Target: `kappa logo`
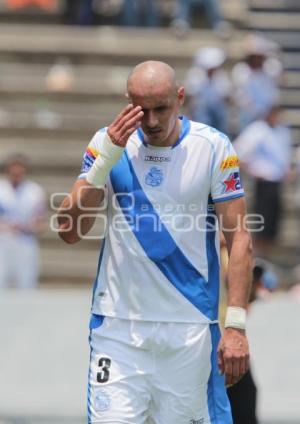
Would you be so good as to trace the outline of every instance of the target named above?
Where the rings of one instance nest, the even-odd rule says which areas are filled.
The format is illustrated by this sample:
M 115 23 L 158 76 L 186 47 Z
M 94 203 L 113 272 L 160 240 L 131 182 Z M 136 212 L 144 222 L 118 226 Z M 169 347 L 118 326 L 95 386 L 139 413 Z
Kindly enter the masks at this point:
M 158 163 L 170 162 L 171 160 L 171 158 L 170 157 L 166 157 L 158 156 L 147 155 L 146 157 L 145 155 L 145 161 L 148 162 L 150 161 Z
M 145 183 L 150 186 L 152 187 L 156 187 L 162 184 L 164 178 L 163 173 L 161 169 L 157 167 L 151 167 L 145 177 Z

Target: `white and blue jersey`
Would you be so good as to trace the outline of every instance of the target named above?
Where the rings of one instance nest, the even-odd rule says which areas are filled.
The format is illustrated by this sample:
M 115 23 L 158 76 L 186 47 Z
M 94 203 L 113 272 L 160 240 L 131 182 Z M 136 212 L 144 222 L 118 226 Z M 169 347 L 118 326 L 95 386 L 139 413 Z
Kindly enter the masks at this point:
M 99 315 L 124 319 L 167 322 L 206 323 L 216 322 L 218 313 L 219 273 L 219 240 L 213 203 L 227 201 L 245 195 L 240 180 L 238 159 L 228 137 L 211 127 L 183 118 L 180 138 L 172 147 L 154 147 L 145 143 L 140 129 L 133 133 L 120 160 L 113 166 L 107 181 L 108 208 L 107 213 L 107 231 L 100 256 L 95 284 L 92 312 Z M 107 132 L 105 128 L 97 132 L 89 144 L 84 156 L 82 170 L 79 178 L 84 178 L 100 151 L 100 142 Z

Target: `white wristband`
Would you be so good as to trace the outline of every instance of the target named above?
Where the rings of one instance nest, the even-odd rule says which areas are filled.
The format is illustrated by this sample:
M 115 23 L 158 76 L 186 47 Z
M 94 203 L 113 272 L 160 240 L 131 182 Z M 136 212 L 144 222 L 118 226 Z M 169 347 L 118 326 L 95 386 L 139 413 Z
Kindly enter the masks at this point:
M 229 306 L 227 309 L 225 321 L 225 328 L 229 327 L 234 328 L 245 330 L 246 324 L 246 309 L 239 307 Z
M 107 133 L 101 141 L 99 150 L 99 154 L 88 172 L 86 176 L 86 180 L 92 185 L 98 188 L 105 186 L 106 181 L 109 173 L 113 166 L 120 158 L 125 148 L 113 144 Z

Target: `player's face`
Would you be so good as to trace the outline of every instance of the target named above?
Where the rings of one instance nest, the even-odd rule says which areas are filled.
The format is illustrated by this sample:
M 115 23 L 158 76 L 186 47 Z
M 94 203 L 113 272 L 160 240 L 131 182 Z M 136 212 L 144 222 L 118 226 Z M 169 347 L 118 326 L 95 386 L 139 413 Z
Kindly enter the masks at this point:
M 141 125 L 147 143 L 159 146 L 166 146 L 171 144 L 176 141 L 173 136 L 177 129 L 178 125 L 178 116 L 180 107 L 184 99 L 184 88 L 178 88 L 180 89 L 166 92 L 162 90 L 147 96 L 138 96 L 132 95 L 131 100 L 134 106 L 140 105 L 144 113 Z

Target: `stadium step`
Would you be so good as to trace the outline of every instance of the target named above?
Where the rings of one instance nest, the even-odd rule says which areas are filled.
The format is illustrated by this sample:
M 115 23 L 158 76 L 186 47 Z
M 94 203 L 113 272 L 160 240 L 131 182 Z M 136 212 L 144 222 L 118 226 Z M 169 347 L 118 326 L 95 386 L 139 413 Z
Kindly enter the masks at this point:
M 70 245 L 66 248 L 57 249 L 57 247 L 51 248 L 43 246 L 41 250 L 41 273 L 42 275 L 41 282 L 50 281 L 63 281 L 67 282 L 71 280 L 81 284 L 92 284 L 95 278 L 97 269 L 97 263 L 99 255 L 99 248 L 91 249 L 86 249 L 84 241 L 81 241 L 80 248 L 76 248 L 76 246 Z
M 289 89 L 300 89 L 300 72 L 296 71 L 286 71 L 284 75 L 284 79 L 282 85 L 282 87 Z M 300 104 L 299 100 L 298 103 L 299 104 Z
M 248 28 L 258 30 L 275 30 L 280 31 L 285 30 L 289 30 L 300 31 L 300 12 L 280 12 L 276 13 L 272 12 L 253 12 L 251 11 L 248 15 Z
M 209 30 L 191 30 L 188 37 L 188 43 L 183 39 L 176 38 L 170 29 L 158 29 L 132 28 L 110 27 L 84 28 L 53 26 L 45 26 L 7 25 L 3 24 L 0 28 L 0 55 L 8 61 L 14 61 L 18 58 L 25 62 L 33 61 L 37 62 L 52 63 L 58 57 L 65 56 L 72 59 L 74 63 L 106 65 L 122 65 L 131 66 L 150 57 L 159 60 L 164 60 L 173 65 L 184 65 L 188 66 L 196 50 L 208 44 L 219 46 L 227 46 Z M 232 59 L 236 59 L 241 50 L 239 44 L 243 32 L 236 31 L 233 35 L 235 42 L 231 44 L 229 53 Z
M 271 39 L 277 43 L 284 51 L 300 51 L 300 48 L 298 38 L 296 33 L 295 35 L 295 31 L 291 31 L 287 30 L 285 31 L 281 30 L 279 31 L 261 30 L 263 29 L 259 30 L 264 32 L 263 33 L 267 38 Z
M 262 11 L 266 10 L 274 12 L 279 11 L 285 10 L 296 11 L 300 11 L 300 4 L 298 0 L 248 0 L 248 5 L 251 10 L 253 10 L 253 9 Z
M 283 65 L 284 63 L 284 68 L 289 71 L 300 71 L 300 52 L 283 51 L 282 55 Z

